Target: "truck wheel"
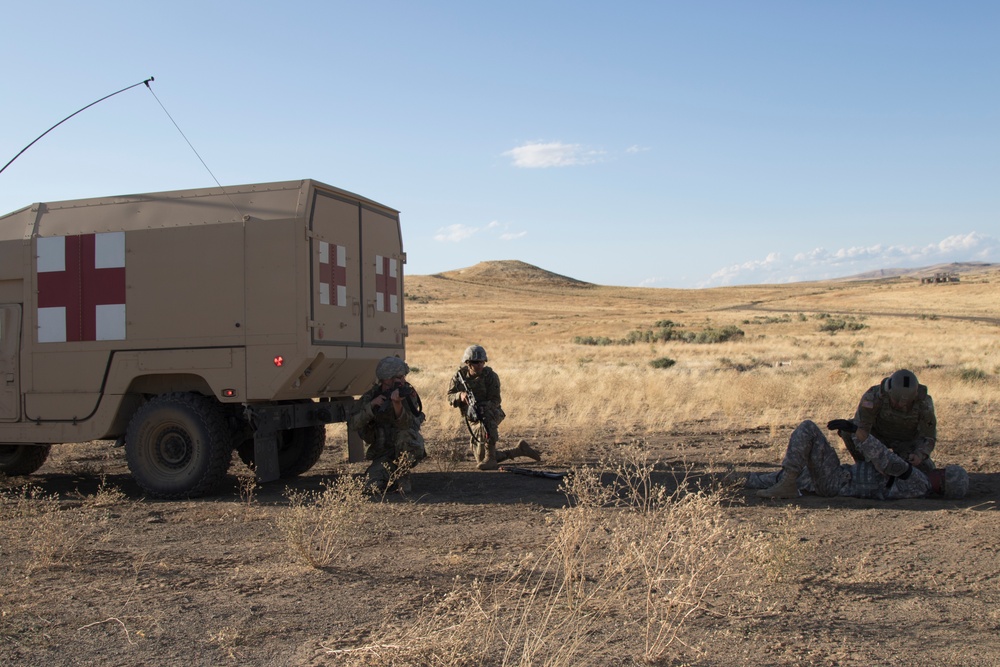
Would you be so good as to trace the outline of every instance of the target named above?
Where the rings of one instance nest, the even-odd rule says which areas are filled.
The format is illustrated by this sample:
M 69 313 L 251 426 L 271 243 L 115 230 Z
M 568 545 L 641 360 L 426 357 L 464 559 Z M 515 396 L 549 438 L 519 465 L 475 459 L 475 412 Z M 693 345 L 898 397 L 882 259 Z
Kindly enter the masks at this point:
M 127 427 L 125 448 L 128 467 L 139 486 L 151 496 L 162 498 L 178 498 L 202 495 L 210 491 L 225 477 L 231 457 L 225 418 L 210 399 L 196 394 L 172 393 L 156 397 L 138 409 Z
M 40 468 L 46 460 L 50 450 L 50 445 L 0 445 L 0 472 L 10 476 L 32 474 Z
M 295 477 L 311 469 L 318 461 L 324 450 L 326 434 L 326 430 L 324 425 L 312 426 L 286 430 L 278 432 L 279 449 L 278 453 L 279 465 L 279 473 L 282 478 L 290 478 Z M 240 458 L 248 467 L 254 467 L 254 439 L 248 438 L 236 449 Z

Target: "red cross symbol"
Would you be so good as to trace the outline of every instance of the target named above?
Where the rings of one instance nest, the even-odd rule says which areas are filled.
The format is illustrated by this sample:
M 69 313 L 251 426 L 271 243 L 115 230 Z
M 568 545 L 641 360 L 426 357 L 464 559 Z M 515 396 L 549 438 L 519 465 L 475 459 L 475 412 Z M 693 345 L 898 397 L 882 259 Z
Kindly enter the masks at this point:
M 37 271 L 39 342 L 46 342 L 112 340 L 125 338 L 125 320 L 126 282 L 124 262 L 124 232 L 105 234 L 89 234 L 73 236 L 40 238 L 38 245 Z
M 346 265 L 346 247 L 320 241 L 319 275 L 320 287 L 320 302 L 324 305 L 347 306 L 346 291 L 347 278 Z
M 397 261 L 393 259 L 376 255 L 376 309 L 385 312 L 398 312 L 399 288 Z

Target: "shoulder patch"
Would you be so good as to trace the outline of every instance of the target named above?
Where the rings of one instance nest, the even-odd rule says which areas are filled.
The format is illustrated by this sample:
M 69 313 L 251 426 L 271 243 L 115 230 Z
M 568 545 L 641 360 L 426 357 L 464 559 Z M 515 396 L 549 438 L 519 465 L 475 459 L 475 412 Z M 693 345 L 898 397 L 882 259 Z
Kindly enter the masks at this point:
M 874 409 L 874 403 L 871 399 L 866 396 L 863 399 L 860 404 L 862 408 L 870 409 Z

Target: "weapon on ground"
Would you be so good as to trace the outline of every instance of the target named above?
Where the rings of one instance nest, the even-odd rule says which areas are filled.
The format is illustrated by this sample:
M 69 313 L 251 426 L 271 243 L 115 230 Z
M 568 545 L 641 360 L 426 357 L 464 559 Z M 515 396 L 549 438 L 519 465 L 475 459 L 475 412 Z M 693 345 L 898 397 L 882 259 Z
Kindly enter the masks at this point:
M 561 472 L 519 467 L 508 465 L 500 465 L 499 468 L 501 471 L 524 475 L 554 479 L 563 479 L 569 472 Z

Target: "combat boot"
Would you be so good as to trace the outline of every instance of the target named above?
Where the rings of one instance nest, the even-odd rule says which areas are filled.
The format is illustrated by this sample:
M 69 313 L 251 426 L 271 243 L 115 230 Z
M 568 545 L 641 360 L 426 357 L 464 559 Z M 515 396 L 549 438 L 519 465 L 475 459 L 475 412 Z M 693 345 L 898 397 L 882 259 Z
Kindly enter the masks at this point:
M 766 489 L 761 489 L 756 492 L 757 496 L 763 498 L 781 499 L 788 498 L 795 498 L 799 496 L 798 481 L 800 472 L 785 469 L 783 473 L 778 481 L 772 486 Z
M 477 464 L 477 468 L 484 471 L 491 470 L 495 470 L 498 468 L 497 455 L 495 443 L 486 443 L 486 447 L 485 458 Z
M 526 440 L 523 439 L 519 441 L 518 446 L 514 451 L 515 455 L 530 458 L 537 462 L 541 462 L 541 453 L 533 448 Z

